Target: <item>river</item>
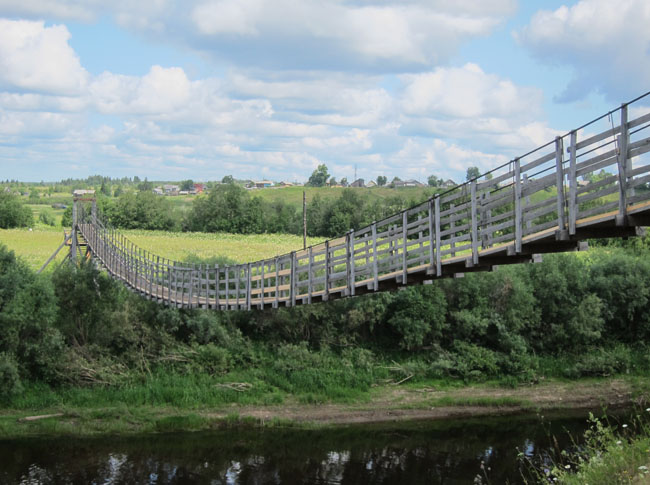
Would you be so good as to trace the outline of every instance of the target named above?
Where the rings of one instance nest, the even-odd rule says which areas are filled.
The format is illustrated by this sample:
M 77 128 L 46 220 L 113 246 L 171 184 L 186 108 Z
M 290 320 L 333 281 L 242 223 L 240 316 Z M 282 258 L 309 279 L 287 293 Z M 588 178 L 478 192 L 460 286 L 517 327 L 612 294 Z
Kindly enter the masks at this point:
M 31 438 L 0 441 L 0 479 L 1 483 L 48 484 L 132 483 L 173 484 L 413 484 L 522 483 L 521 452 L 535 461 L 550 454 L 554 436 L 560 448 L 571 446 L 573 440 L 579 440 L 587 425 L 587 412 L 557 414 L 542 417 L 537 415 L 364 425 L 317 429 L 279 428 L 232 428 L 212 431 L 97 438 Z

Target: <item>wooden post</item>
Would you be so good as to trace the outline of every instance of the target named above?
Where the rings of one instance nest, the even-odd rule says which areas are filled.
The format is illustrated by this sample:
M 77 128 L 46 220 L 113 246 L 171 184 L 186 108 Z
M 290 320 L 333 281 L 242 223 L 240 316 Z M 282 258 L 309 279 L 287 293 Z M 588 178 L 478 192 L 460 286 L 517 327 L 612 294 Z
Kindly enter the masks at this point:
M 219 264 L 215 264 L 215 303 L 216 307 L 215 308 L 220 310 L 221 309 L 220 300 L 220 269 Z
M 235 283 L 236 299 L 236 309 L 240 311 L 240 290 L 241 270 L 242 266 L 237 264 L 236 269 L 236 275 L 237 275 Z
M 373 291 L 378 291 L 378 266 L 377 243 L 377 227 L 376 221 L 372 221 L 372 237 L 373 265 Z
M 577 133 L 575 130 L 571 132 L 570 139 L 570 159 L 569 182 L 569 208 L 568 206 L 569 214 L 569 235 L 576 235 L 577 208 L 578 210 L 577 201 L 577 174 L 576 176 L 577 168 L 576 166 L 577 162 L 576 152 L 577 138 Z
M 435 263 L 435 249 L 434 226 L 434 206 L 433 199 L 429 197 L 427 206 L 428 208 L 428 212 L 427 216 L 428 220 L 429 242 L 429 272 L 433 274 Z
M 275 262 L 275 291 L 274 308 L 278 308 L 279 304 L 279 283 L 280 277 L 279 272 L 280 274 L 279 263 L 279 259 L 276 255 Z
M 355 264 L 355 258 L 354 254 L 355 248 L 355 232 L 353 229 L 349 231 L 347 239 L 348 239 L 347 249 L 348 253 L 348 296 L 355 296 L 356 285 Z
M 329 240 L 325 240 L 325 284 L 324 288 L 323 301 L 327 301 L 329 298 L 329 276 L 330 272 L 329 267 Z
M 526 211 L 526 208 L 530 206 L 531 200 L 529 194 L 524 197 L 522 208 L 522 225 L 523 223 L 523 218 Z M 522 195 L 529 182 L 527 174 L 522 174 Z M 530 217 L 526 222 L 526 229 L 528 230 L 532 228 L 532 221 Z
M 401 285 L 407 285 L 408 263 L 407 259 L 408 235 L 408 210 L 404 210 L 402 216 L 402 236 L 403 240 L 402 249 L 402 278 Z
M 563 154 L 563 137 L 557 136 L 555 140 L 556 150 L 556 174 L 557 196 L 558 229 L 562 231 L 566 229 L 565 213 L 564 208 L 565 201 L 564 188 Z
M 455 222 L 453 218 L 455 205 L 456 204 L 452 203 L 450 205 L 450 217 L 449 215 L 450 222 L 451 236 L 450 234 L 451 243 L 450 241 L 451 254 L 453 258 L 455 255 L 455 244 L 454 239 L 456 235 L 456 233 L 452 230 L 455 229 Z
M 296 303 L 296 274 L 297 276 L 296 269 L 297 261 L 295 251 L 292 251 L 291 254 L 290 277 L 290 298 L 291 306 L 294 307 Z M 311 279 L 309 282 L 310 288 L 311 288 Z M 311 258 L 311 246 L 310 249 L 310 260 Z M 311 289 L 310 290 L 310 297 L 311 295 Z
M 621 107 L 621 118 L 620 133 L 618 137 L 618 145 L 619 151 L 618 155 L 619 189 L 619 211 L 617 223 L 619 225 L 625 224 L 625 219 L 627 215 L 627 210 L 628 192 L 627 187 L 629 179 L 628 170 L 628 159 L 627 155 L 628 149 L 628 142 L 629 138 L 627 118 L 628 118 L 628 112 L 627 105 L 623 104 Z
M 441 244 L 441 240 L 440 231 L 441 233 L 440 198 L 437 194 L 434 199 L 434 209 L 435 213 L 434 217 L 435 231 L 435 243 L 436 265 L 436 276 L 442 276 L 442 271 L 441 267 L 442 265 Z
M 247 310 L 250 311 L 251 309 L 251 263 L 247 263 L 247 275 L 246 296 L 246 302 Z
M 72 218 L 71 242 L 70 257 L 72 262 L 76 264 L 77 240 L 77 234 L 78 212 L 78 201 L 73 199 Z
M 225 269 L 225 294 L 226 310 L 230 310 L 230 277 L 229 279 L 230 273 L 230 266 L 226 266 Z
M 514 163 L 515 174 L 514 181 L 514 190 L 515 222 L 515 253 L 521 253 L 522 249 L 522 216 L 521 185 L 520 158 L 515 158 Z
M 315 277 L 315 271 L 312 276 L 313 268 L 313 248 L 311 245 L 308 249 L 308 304 L 312 303 L 313 284 L 313 280 Z
M 478 265 L 478 261 L 479 257 L 478 252 L 478 247 L 479 243 L 478 238 L 478 216 L 477 205 L 476 190 L 477 184 L 476 179 L 472 179 L 470 186 L 470 192 L 471 202 L 470 206 L 471 214 L 471 239 L 472 257 L 472 261 L 473 265 Z
M 265 284 L 264 277 L 265 279 L 265 260 L 261 260 L 261 273 L 260 282 L 261 286 L 260 301 L 260 309 L 264 309 L 264 304 L 265 304 L 264 300 Z
M 303 190 L 303 250 L 306 249 L 307 228 L 307 224 L 306 203 L 306 191 Z

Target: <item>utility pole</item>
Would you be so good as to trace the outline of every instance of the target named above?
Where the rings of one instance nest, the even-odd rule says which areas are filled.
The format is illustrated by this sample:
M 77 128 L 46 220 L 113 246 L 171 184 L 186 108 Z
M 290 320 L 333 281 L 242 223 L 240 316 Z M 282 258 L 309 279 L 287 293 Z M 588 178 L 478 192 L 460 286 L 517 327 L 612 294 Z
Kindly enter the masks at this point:
M 307 225 L 306 204 L 306 191 L 303 190 L 303 249 L 306 249 Z

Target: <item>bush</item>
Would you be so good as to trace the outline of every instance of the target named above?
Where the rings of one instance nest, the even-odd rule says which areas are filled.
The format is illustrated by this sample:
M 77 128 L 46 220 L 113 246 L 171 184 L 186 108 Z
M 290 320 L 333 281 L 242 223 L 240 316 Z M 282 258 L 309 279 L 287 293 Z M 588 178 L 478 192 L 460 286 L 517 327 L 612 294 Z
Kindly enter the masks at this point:
M 50 210 L 44 210 L 39 214 L 39 222 L 51 226 L 55 226 L 56 224 L 55 218 L 53 212 Z
M 398 293 L 388 308 L 388 324 L 400 338 L 398 342 L 399 347 L 408 350 L 421 347 L 426 343 L 439 340 L 442 335 L 442 331 L 445 326 L 446 300 L 441 290 L 436 286 L 431 285 L 417 288 L 410 288 Z
M 34 224 L 32 210 L 28 207 L 23 205 L 19 196 L 11 193 L 4 190 L 0 190 L 0 228 L 5 229 L 19 227 L 30 227 Z
M 2 391 L 0 394 L 5 400 L 18 394 L 22 391 L 23 388 L 19 374 L 17 364 L 13 358 L 5 353 L 0 353 L 0 388 Z

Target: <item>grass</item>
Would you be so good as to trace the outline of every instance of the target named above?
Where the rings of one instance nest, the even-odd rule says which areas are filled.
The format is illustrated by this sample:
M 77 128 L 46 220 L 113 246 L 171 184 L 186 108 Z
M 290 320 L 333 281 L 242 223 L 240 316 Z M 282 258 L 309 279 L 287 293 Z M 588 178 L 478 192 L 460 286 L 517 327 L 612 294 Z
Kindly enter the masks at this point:
M 523 409 L 533 409 L 533 404 L 527 400 L 508 396 L 490 397 L 465 397 L 446 396 L 430 400 L 428 404 L 433 407 L 441 407 L 445 406 L 460 407 L 515 407 Z
M 140 247 L 160 256 L 174 260 L 186 260 L 194 256 L 203 259 L 217 257 L 226 257 L 239 263 L 253 261 L 302 249 L 302 236 L 280 234 L 240 235 L 239 234 L 185 233 L 157 231 L 129 230 L 121 230 L 120 232 Z M 39 269 L 63 241 L 63 229 L 59 227 L 51 227 L 38 223 L 33 229 L 0 229 L 0 242 L 21 257 L 34 269 Z M 307 242 L 309 245 L 321 242 L 321 238 L 308 238 Z M 56 259 L 61 260 L 65 255 L 67 248 L 63 248 Z M 50 264 L 49 269 L 53 268 L 56 264 Z
M 532 472 L 538 483 L 556 483 L 570 485 L 585 485 L 645 484 L 650 482 L 650 416 L 650 407 L 638 412 L 630 421 L 616 424 L 605 422 L 590 415 L 590 429 L 585 432 L 585 444 L 573 450 L 560 450 L 552 463 L 542 467 L 531 466 Z

